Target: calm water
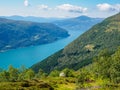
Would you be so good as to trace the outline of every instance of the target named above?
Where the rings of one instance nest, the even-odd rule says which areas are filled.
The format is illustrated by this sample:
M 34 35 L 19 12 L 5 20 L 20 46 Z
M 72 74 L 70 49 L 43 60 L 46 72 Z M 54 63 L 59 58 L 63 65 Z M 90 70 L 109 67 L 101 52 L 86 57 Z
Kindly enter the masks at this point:
M 53 43 L 42 45 L 29 47 L 16 49 L 15 50 L 11 50 L 4 52 L 0 53 L 0 67 L 6 69 L 9 65 L 13 65 L 15 67 L 20 67 L 22 65 L 26 65 L 24 66 L 29 67 L 34 64 L 44 59 L 57 51 L 63 48 L 68 44 L 75 39 L 84 32 L 78 31 L 74 30 L 76 31 L 69 31 L 70 36 L 67 38 L 57 41 Z

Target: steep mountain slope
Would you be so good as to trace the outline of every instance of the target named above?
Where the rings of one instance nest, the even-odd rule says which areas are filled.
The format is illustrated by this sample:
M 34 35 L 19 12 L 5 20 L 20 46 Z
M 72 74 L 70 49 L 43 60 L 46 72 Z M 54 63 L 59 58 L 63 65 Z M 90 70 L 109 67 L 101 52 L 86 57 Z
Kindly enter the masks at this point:
M 55 24 L 67 30 L 80 30 L 85 31 L 92 27 L 94 25 L 102 21 L 104 19 L 100 18 L 93 18 L 85 16 L 82 16 L 78 17 L 69 19 L 61 20 L 60 20 L 53 22 Z
M 49 43 L 60 39 L 63 38 L 67 37 L 68 35 L 67 31 L 66 31 L 63 29 L 62 29 L 55 25 L 50 23 L 39 23 L 29 22 L 21 21 L 17 21 L 1 18 L 0 19 L 0 51 L 5 50 L 12 49 L 20 47 L 24 47 L 32 45 L 36 45 Z
M 118 14 L 113 16 L 106 19 L 102 22 L 94 26 L 89 30 L 83 34 L 78 38 L 67 46 L 62 50 L 49 57 L 42 61 L 32 66 L 32 69 L 36 71 L 37 72 L 40 68 L 47 72 L 51 72 L 49 71 L 56 69 L 60 70 L 67 67 L 70 68 L 77 70 L 78 69 L 92 62 L 93 61 L 91 61 L 93 57 L 97 56 L 100 51 L 107 48 L 111 53 L 115 51 L 120 44 L 120 13 Z

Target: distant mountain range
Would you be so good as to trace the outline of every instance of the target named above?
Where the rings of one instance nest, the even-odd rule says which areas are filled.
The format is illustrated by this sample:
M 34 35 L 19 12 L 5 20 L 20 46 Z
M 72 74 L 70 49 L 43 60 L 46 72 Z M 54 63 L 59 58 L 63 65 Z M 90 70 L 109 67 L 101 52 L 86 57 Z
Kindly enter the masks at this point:
M 58 26 L 63 28 L 67 30 L 78 30 L 85 31 L 92 27 L 94 25 L 102 21 L 104 19 L 102 18 L 93 18 L 86 16 L 81 16 L 73 18 L 66 18 L 68 19 L 64 18 L 46 18 L 40 17 L 28 16 L 26 17 L 14 15 L 15 16 L 1 16 L 1 17 L 14 20 L 30 21 L 35 22 L 42 22 L 43 23 L 44 22 L 56 24 Z
M 63 20 L 63 18 L 47 18 L 41 17 L 29 16 L 23 17 L 25 16 L 12 15 L 14 16 L 0 16 L 2 18 L 10 19 L 15 20 L 29 21 L 36 22 L 45 23 L 48 22 L 46 23 L 50 22 L 48 23 L 58 20 Z
M 43 44 L 50 43 L 55 41 L 69 36 L 68 32 L 65 30 L 53 24 L 49 23 L 38 23 L 26 21 L 20 21 L 12 20 L 1 18 L 0 19 L 0 51 L 2 51 L 10 49 L 14 49 L 16 48 L 29 46 L 34 45 L 38 45 Z
M 112 16 L 106 19 L 102 22 L 94 26 L 89 30 L 83 34 L 78 38 L 63 49 L 59 51 L 51 56 L 40 62 L 36 64 L 31 67 L 34 71 L 38 72 L 39 69 L 42 69 L 48 73 L 53 70 L 61 70 L 65 68 L 71 68 L 77 70 L 80 68 L 89 64 L 92 63 L 92 59 L 96 56 L 97 56 L 100 51 L 108 48 L 109 52 L 114 53 L 120 44 L 120 12 L 119 14 Z
M 85 31 L 92 27 L 94 25 L 101 22 L 103 19 L 104 18 L 93 18 L 86 16 L 78 16 L 80 17 L 72 18 L 63 20 L 59 20 L 52 22 L 55 24 L 67 30 L 78 30 Z

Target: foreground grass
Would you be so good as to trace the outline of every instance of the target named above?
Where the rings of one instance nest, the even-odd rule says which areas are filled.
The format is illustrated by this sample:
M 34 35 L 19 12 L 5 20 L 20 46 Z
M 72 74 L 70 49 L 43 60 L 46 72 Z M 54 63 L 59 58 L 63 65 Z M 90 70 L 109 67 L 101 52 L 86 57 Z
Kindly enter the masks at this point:
M 0 82 L 0 90 L 74 90 L 76 87 L 75 78 L 67 78 L 53 77 L 46 77 L 48 78 L 43 78 L 40 80 L 36 79 L 32 80 L 26 80 L 19 82 Z
M 97 80 L 95 82 L 85 83 L 85 87 L 83 88 L 78 88 L 78 85 L 76 83 L 76 78 L 70 77 L 45 77 L 47 78 L 37 79 L 30 80 L 26 80 L 19 82 L 0 82 L 0 90 L 120 90 L 120 86 L 119 84 L 117 85 L 112 84 L 106 85 L 106 83 L 109 83 L 107 81 Z
M 47 78 L 43 78 L 42 80 L 46 81 L 48 83 L 56 90 L 75 90 L 76 86 L 76 78 L 70 77 L 64 77 L 66 78 L 62 77 L 49 77 Z
M 113 84 L 111 83 L 107 80 L 98 79 L 92 82 L 86 82 L 81 86 L 83 87 L 79 87 L 82 85 L 78 86 L 80 85 L 77 85 L 77 89 L 75 90 L 120 90 L 120 84 Z
M 54 90 L 48 83 L 38 80 L 25 80 L 27 81 L 17 82 L 0 82 L 0 90 Z

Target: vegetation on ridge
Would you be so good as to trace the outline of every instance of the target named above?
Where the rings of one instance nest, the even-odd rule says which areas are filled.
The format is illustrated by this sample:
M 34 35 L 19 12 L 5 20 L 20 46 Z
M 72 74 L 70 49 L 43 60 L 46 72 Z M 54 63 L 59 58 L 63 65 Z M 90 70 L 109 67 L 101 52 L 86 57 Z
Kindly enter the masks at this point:
M 92 61 L 93 57 L 97 56 L 100 51 L 106 48 L 112 53 L 116 50 L 119 45 L 120 47 L 120 13 L 118 14 L 113 16 L 106 19 L 102 22 L 94 26 L 89 30 L 83 34 L 78 38 L 63 49 L 60 51 L 59 51 L 51 56 L 40 62 L 32 66 L 31 68 L 37 72 L 39 69 L 40 68 L 47 72 L 49 72 L 55 69 L 60 70 L 61 70 L 67 67 L 67 68 L 71 68 L 75 70 L 79 70 L 78 69 L 91 63 L 92 63 Z

